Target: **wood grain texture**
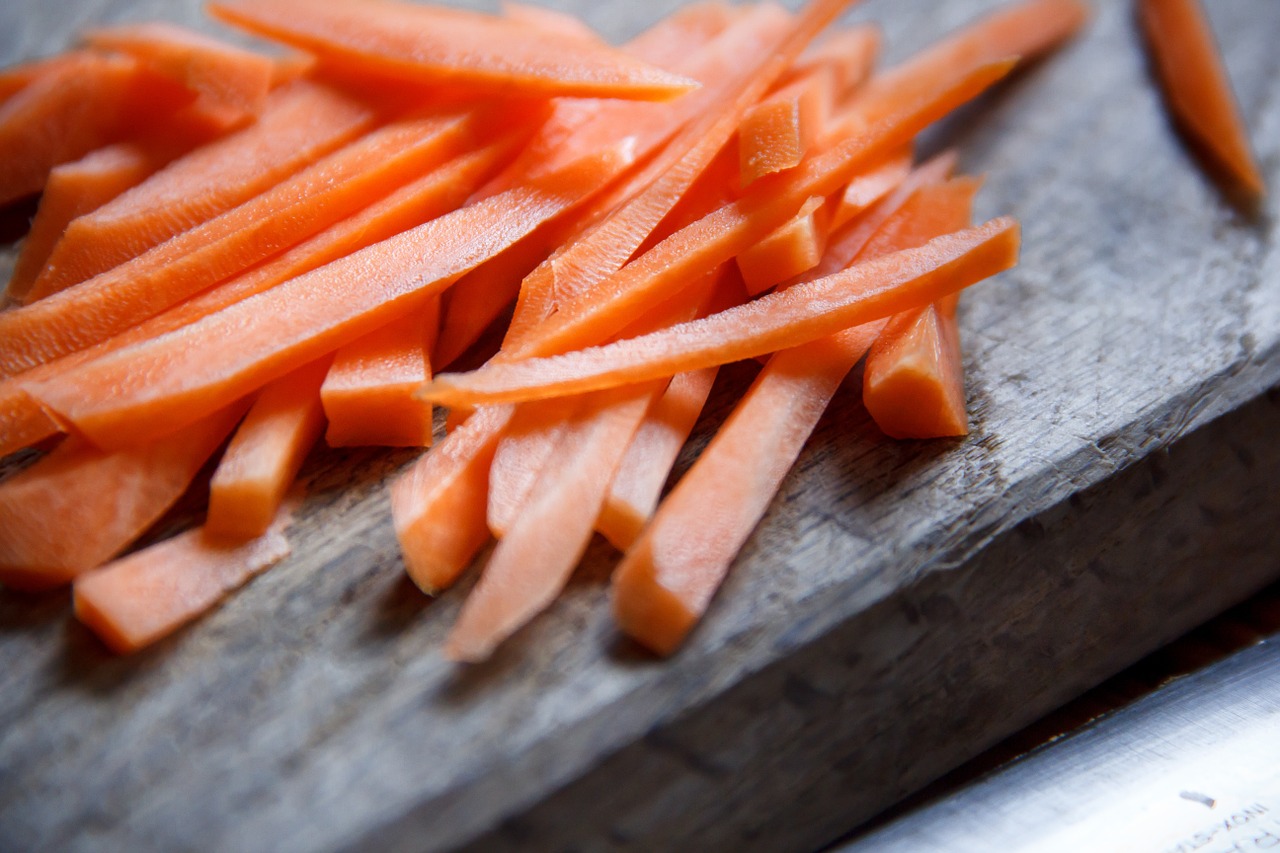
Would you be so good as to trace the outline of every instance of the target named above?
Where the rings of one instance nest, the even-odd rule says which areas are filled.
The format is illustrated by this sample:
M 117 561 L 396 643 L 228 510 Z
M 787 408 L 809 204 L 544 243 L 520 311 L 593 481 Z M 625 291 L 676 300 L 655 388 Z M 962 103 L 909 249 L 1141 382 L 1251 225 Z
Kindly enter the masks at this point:
M 1104 3 L 1088 35 L 931 133 L 928 145 L 959 144 L 965 169 L 989 174 L 979 215 L 1015 214 L 1026 228 L 1021 267 L 971 292 L 961 310 L 974 434 L 957 442 L 885 443 L 849 392 L 833 406 L 688 647 L 659 664 L 615 636 L 605 604 L 613 552 L 597 541 L 563 600 L 482 668 L 457 669 L 438 651 L 469 584 L 429 602 L 402 578 L 384 486 L 411 453 L 322 453 L 307 466 L 316 483 L 295 536 L 295 555 L 198 623 L 133 659 L 113 659 L 69 617 L 66 595 L 0 595 L 0 848 L 333 849 L 444 849 L 466 845 L 598 849 L 812 849 L 1278 575 L 1277 400 L 1265 392 L 1280 384 L 1280 254 L 1275 247 L 1275 201 L 1253 222 L 1227 208 L 1166 122 L 1125 3 Z M 1210 9 L 1270 184 L 1280 186 L 1280 6 L 1270 0 L 1229 0 Z M 78 25 L 155 17 L 204 25 L 193 0 L 11 0 L 0 8 L 0 62 L 60 50 Z M 850 17 L 881 19 L 896 57 L 993 4 L 980 0 L 906 5 L 884 0 L 863 5 Z M 677 4 L 568 1 L 559 4 L 619 40 Z M 752 369 L 728 369 L 694 445 L 705 440 Z

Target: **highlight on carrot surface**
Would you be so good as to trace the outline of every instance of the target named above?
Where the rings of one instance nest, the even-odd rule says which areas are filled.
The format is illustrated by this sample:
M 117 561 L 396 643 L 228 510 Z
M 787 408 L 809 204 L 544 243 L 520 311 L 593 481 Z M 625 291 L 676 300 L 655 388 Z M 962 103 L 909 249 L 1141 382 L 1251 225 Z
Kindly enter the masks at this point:
M 684 641 L 855 363 L 869 347 L 867 407 L 888 399 L 886 419 L 925 406 L 935 435 L 960 359 L 923 358 L 957 339 L 955 293 L 1014 264 L 1020 229 L 1009 217 L 966 230 L 952 216 L 977 183 L 953 178 L 954 153 L 915 166 L 911 153 L 924 129 L 986 92 L 1016 65 L 1074 34 L 1085 17 L 1080 0 L 1024 0 L 1004 8 L 884 72 L 876 68 L 882 41 L 875 25 L 839 26 L 852 0 L 813 0 L 794 13 L 777 4 L 690 3 L 618 48 L 572 17 L 511 2 L 496 16 L 391 0 L 222 0 L 212 14 L 299 52 L 267 55 L 160 22 L 91 29 L 78 49 L 0 75 L 0 201 L 47 188 L 8 294 L 25 305 L 0 312 L 0 454 L 27 449 L 36 461 L 0 482 L 0 584 L 35 589 L 72 585 L 75 615 L 119 653 L 139 651 L 195 619 L 290 551 L 282 530 L 308 507 L 284 496 L 316 465 L 343 464 L 313 446 L 400 445 L 405 464 L 390 486 L 390 515 L 408 577 L 426 594 L 439 594 L 477 570 L 443 653 L 456 661 L 482 662 L 555 604 L 598 531 L 623 553 L 612 592 L 618 625 L 662 654 Z M 739 402 L 715 384 L 719 365 L 758 357 L 766 366 Z M 130 554 L 131 544 L 167 535 L 171 521 L 156 522 L 173 505 L 192 505 L 200 525 Z M 703 572 L 684 573 L 669 556 L 673 541 L 707 553 Z M 55 532 L 87 518 L 94 531 L 70 542 Z M 66 138 L 39 151 L 40 129 L 52 127 Z M 710 400 L 729 421 L 700 418 Z M 450 361 L 466 372 L 432 375 Z
M 1174 119 L 1194 144 L 1228 180 L 1255 201 L 1266 194 L 1265 181 L 1251 146 L 1248 133 L 1209 22 L 1198 0 L 1138 0 L 1137 9 L 1155 71 L 1163 87 L 1166 101 Z

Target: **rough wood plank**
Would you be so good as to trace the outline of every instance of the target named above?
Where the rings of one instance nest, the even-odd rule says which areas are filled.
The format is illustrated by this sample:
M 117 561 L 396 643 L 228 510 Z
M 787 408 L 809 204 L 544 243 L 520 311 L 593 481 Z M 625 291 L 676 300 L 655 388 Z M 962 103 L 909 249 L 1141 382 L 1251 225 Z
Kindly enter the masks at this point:
M 383 484 L 409 454 L 334 453 L 312 461 L 318 481 L 291 560 L 258 579 L 216 613 L 135 659 L 112 659 L 67 616 L 65 595 L 0 596 L 0 838 L 16 847 L 341 848 L 379 841 L 392 848 L 446 848 L 470 842 L 650 848 L 658 844 L 805 849 L 822 842 L 1280 573 L 1276 560 L 1275 402 L 1261 395 L 1280 382 L 1280 256 L 1274 245 L 1274 201 L 1259 223 L 1243 222 L 1221 202 L 1163 119 L 1124 3 L 1102 3 L 1090 35 L 937 131 L 931 144 L 959 143 L 968 170 L 990 172 L 980 212 L 1017 214 L 1027 229 L 1022 267 L 973 292 L 962 314 L 975 434 L 963 442 L 886 444 L 849 396 L 832 409 L 690 645 L 673 661 L 656 664 L 616 638 L 604 605 L 611 552 L 597 544 L 563 600 L 485 668 L 456 670 L 438 652 L 466 589 L 427 602 L 402 579 Z M 1271 184 L 1280 186 L 1280 64 L 1269 34 L 1280 31 L 1280 7 L 1268 0 L 1234 0 L 1211 8 Z M 197 4 L 108 0 L 80 3 L 19 0 L 0 8 L 0 62 L 52 51 L 81 23 L 154 17 L 200 23 Z M 898 56 L 992 3 L 966 0 L 909 8 L 883 0 L 861 6 L 854 17 L 881 19 Z M 559 3 L 619 39 L 676 5 L 575 1 Z M 740 368 L 724 384 L 741 387 L 751 372 Z

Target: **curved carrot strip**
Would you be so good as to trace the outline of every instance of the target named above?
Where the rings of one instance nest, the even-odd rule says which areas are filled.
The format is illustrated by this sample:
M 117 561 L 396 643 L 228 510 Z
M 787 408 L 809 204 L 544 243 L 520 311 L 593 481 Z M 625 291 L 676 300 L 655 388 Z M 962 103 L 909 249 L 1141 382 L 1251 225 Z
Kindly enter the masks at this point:
M 441 374 L 423 388 L 423 398 L 447 405 L 470 405 L 543 399 L 633 383 L 791 348 L 850 326 L 860 325 L 929 303 L 1015 265 L 1019 241 L 1018 224 L 1003 217 L 979 227 L 931 241 L 928 245 L 851 267 L 843 272 L 770 294 L 745 305 L 664 331 L 586 350 L 516 362 L 494 363 L 470 374 Z
M 1166 99 L 1176 121 L 1228 176 L 1254 197 L 1261 198 L 1266 192 L 1265 182 L 1249 141 L 1249 136 L 1209 24 L 1197 0 L 1139 0 L 1138 11 L 1156 71 L 1164 88 Z
M 393 236 L 456 208 L 509 152 L 513 140 L 506 139 L 461 156 L 283 254 L 124 333 L 95 346 L 38 367 L 10 379 L 0 380 L 0 456 L 26 447 L 61 431 L 61 427 L 25 389 L 26 384 L 42 381 L 85 364 L 105 354 L 174 331 L 287 280 Z
M 262 389 L 230 442 L 211 480 L 205 530 L 214 535 L 244 541 L 264 534 L 272 524 L 305 458 L 317 441 L 324 427 L 324 415 L 320 402 L 320 387 L 328 367 L 328 358 L 272 382 Z
M 545 222 L 589 198 L 629 163 L 624 151 L 609 150 L 531 184 L 473 204 L 326 265 L 167 334 L 108 355 L 51 380 L 31 384 L 32 393 L 68 419 L 100 446 L 114 446 L 176 428 L 356 339 L 417 308 L 469 270 L 516 242 Z M 109 398 L 93 390 L 111 387 Z
M 126 655 L 153 644 L 212 608 L 232 591 L 288 556 L 291 548 L 283 532 L 291 520 L 292 507 L 284 507 L 264 534 L 248 541 L 224 540 L 201 528 L 190 530 L 76 578 L 73 588 L 74 615 L 115 652 Z
M 328 0 L 233 0 L 209 5 L 210 12 L 222 20 L 320 55 L 330 63 L 409 82 L 471 87 L 478 90 L 543 97 L 574 96 L 667 100 L 690 90 L 694 82 L 650 66 L 606 45 L 544 31 L 531 40 L 522 24 L 498 17 L 460 10 L 374 0 L 341 3 Z
M 83 34 L 84 42 L 96 48 L 134 56 L 156 72 L 176 80 L 210 105 L 250 116 L 262 113 L 275 72 L 275 63 L 271 58 L 219 41 L 201 33 L 168 23 L 153 22 L 92 29 Z
M 259 121 L 231 135 L 194 150 L 98 210 L 73 222 L 55 249 L 39 282 L 42 290 L 53 292 L 90 278 L 140 254 L 162 242 L 252 198 L 355 137 L 373 124 L 376 116 L 369 107 L 345 95 L 308 81 L 300 81 L 273 92 Z
M 239 402 L 192 424 L 181 432 L 159 442 L 106 452 L 77 439 L 70 439 L 30 467 L 0 484 L 0 582 L 15 588 L 37 590 L 63 585 L 121 552 L 165 512 L 189 486 L 196 473 L 229 434 L 248 406 Z
M 755 528 L 846 375 L 874 342 L 886 322 L 878 320 L 773 356 L 715 438 L 670 495 L 614 573 L 612 606 L 621 629 L 660 655 L 673 653 L 706 609 L 739 550 Z M 961 179 L 940 185 L 933 183 L 949 164 L 944 161 L 919 170 L 911 179 L 921 186 L 878 230 L 860 251 L 860 257 L 873 258 L 898 250 L 917 247 L 932 238 L 963 227 L 968 222 L 976 181 Z M 838 253 L 848 244 L 836 243 Z

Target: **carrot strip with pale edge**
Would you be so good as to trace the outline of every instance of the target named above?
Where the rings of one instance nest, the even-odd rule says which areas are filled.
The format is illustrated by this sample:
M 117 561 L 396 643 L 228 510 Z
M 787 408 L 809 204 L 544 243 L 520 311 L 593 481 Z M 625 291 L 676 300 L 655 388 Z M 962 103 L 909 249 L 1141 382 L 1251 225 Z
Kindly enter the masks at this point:
M 234 404 L 159 442 L 113 451 L 100 450 L 81 440 L 71 438 L 31 466 L 0 484 L 0 582 L 15 588 L 38 590 L 63 585 L 121 552 L 166 511 L 189 486 L 196 473 L 229 434 L 248 404 Z
M 133 653 L 160 640 L 217 605 L 228 594 L 289 555 L 291 549 L 284 533 L 292 519 L 293 506 L 286 502 L 263 534 L 247 541 L 222 539 L 203 528 L 196 528 L 129 555 L 77 578 L 73 587 L 73 605 L 76 618 L 93 631 L 110 648 L 120 654 Z
M 886 321 L 879 321 L 774 354 L 727 422 L 665 502 L 618 567 L 613 580 L 613 611 L 622 630 L 657 653 L 671 654 L 702 615 L 736 555 L 761 518 L 843 380 L 876 339 Z M 937 177 L 945 162 L 914 178 L 924 185 L 882 225 L 859 253 L 873 258 L 894 250 L 908 249 L 967 224 L 977 182 L 961 179 L 942 185 L 926 183 Z
M 610 46 L 543 30 L 532 40 L 520 23 L 474 12 L 376 0 L 358 0 L 344 3 L 333 0 L 235 0 L 210 4 L 209 9 L 219 19 L 317 54 L 331 64 L 411 82 L 472 87 L 481 91 L 508 93 L 514 88 L 528 95 L 606 97 L 662 100 L 673 98 L 697 86 L 694 82 L 647 65 Z
M 320 403 L 320 387 L 328 367 L 328 358 L 278 379 L 262 389 L 230 442 L 211 480 L 206 527 L 211 534 L 244 541 L 263 534 L 272 523 L 306 456 L 319 438 L 324 427 L 324 416 Z
M 610 149 L 532 183 L 470 205 L 288 281 L 170 333 L 109 354 L 64 375 L 29 385 L 29 391 L 104 448 L 173 430 L 420 307 L 462 275 L 519 240 L 545 222 L 573 208 L 607 185 L 629 162 L 628 152 Z M 109 397 L 96 392 L 104 387 L 113 389 Z
M 1157 74 L 1163 86 L 1167 102 L 1174 117 L 1192 139 L 1230 179 L 1255 198 L 1261 198 L 1266 192 L 1265 181 L 1250 144 L 1248 132 L 1203 8 L 1197 0 L 1138 0 L 1138 12 Z
M 497 445 L 489 472 L 488 495 L 486 521 L 491 532 L 497 538 L 503 537 L 511 524 L 517 519 L 539 476 L 567 432 L 582 401 L 579 397 L 539 401 L 519 406 Z

